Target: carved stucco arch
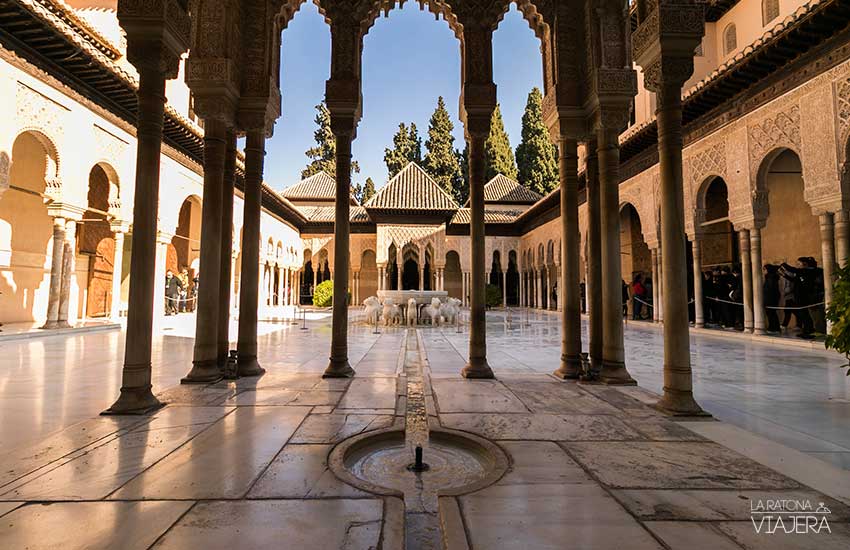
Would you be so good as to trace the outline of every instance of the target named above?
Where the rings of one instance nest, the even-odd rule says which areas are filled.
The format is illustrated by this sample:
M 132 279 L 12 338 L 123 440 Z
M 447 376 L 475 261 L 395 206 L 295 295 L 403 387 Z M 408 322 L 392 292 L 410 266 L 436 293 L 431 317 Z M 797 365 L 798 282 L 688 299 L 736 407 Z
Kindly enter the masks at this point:
M 93 163 L 92 170 L 96 166 L 102 169 L 106 175 L 109 184 L 109 188 L 107 200 L 109 207 L 109 214 L 120 220 L 121 218 L 121 178 L 112 160 L 106 158 L 102 158 Z
M 25 126 L 18 129 L 12 142 L 12 148 L 14 148 L 14 144 L 22 135 L 27 134 L 36 139 L 43 149 L 46 156 L 45 179 L 46 186 L 44 194 L 56 201 L 61 201 L 63 184 L 60 170 L 61 166 L 59 150 L 56 145 L 56 141 L 45 129 L 35 126 Z M 14 158 L 12 155 L 8 161 L 8 165 L 5 177 L 5 184 L 7 189 L 11 183 L 8 179 L 11 172 L 11 168 L 14 162 Z M 2 174 L 0 174 L 0 193 L 4 190 L 2 178 Z

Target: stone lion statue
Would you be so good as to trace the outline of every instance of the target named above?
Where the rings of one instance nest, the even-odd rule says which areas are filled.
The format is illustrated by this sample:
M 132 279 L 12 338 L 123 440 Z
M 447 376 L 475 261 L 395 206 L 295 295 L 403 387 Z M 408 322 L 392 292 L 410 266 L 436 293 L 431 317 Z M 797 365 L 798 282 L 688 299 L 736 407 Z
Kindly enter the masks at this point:
M 394 304 L 392 298 L 385 298 L 383 305 L 382 315 L 385 326 L 396 325 L 401 324 L 402 320 L 401 310 L 399 306 Z
M 365 315 L 368 323 L 374 325 L 378 323 L 382 308 L 380 301 L 376 296 L 367 297 L 363 302 Z
M 430 319 L 432 325 L 436 326 L 440 325 L 441 316 L 440 312 L 441 308 L 441 302 L 439 298 L 433 297 L 430 305 L 426 305 L 423 309 L 423 320 L 426 318 Z
M 445 322 L 449 324 L 454 324 L 460 311 L 461 302 L 458 298 L 449 297 L 445 303 L 440 306 L 440 314 Z
M 407 303 L 406 318 L 408 326 L 412 327 L 416 325 L 418 316 L 417 313 L 417 304 L 415 298 L 410 298 Z

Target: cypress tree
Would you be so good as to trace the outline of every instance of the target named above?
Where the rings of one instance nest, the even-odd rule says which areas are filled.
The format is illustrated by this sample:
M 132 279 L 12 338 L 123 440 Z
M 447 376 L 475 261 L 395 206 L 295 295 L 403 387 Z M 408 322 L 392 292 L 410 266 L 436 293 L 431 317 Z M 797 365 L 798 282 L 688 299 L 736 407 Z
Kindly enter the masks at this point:
M 389 178 L 393 177 L 405 167 L 410 162 L 421 163 L 421 148 L 422 142 L 415 124 L 411 123 L 409 129 L 404 123 L 400 123 L 399 129 L 393 138 L 393 148 L 385 148 L 385 154 L 384 158 L 389 174 Z
M 314 134 L 316 146 L 307 150 L 305 154 L 311 160 L 301 174 L 303 180 L 322 171 L 326 172 L 332 179 L 336 177 L 335 171 L 336 167 L 335 162 L 336 145 L 335 138 L 331 130 L 330 113 L 324 102 L 316 105 L 317 114 L 314 120 L 318 127 Z M 352 161 L 351 168 L 352 173 L 359 173 L 360 169 L 357 161 Z
M 499 105 L 497 104 L 496 108 L 493 113 L 491 121 L 490 133 L 485 143 L 485 157 L 486 161 L 485 176 L 485 180 L 488 181 L 500 173 L 510 178 L 517 179 L 517 170 L 513 150 L 510 145 L 509 139 L 504 127 Z
M 360 199 L 361 204 L 365 204 L 376 192 L 375 187 L 373 180 L 368 176 L 362 189 L 361 200 Z
M 462 152 L 457 150 L 455 152 L 461 171 L 461 177 L 458 188 L 457 188 L 454 196 L 459 205 L 464 205 L 469 197 L 469 147 L 466 143 Z
M 555 147 L 550 140 L 548 131 L 544 123 L 542 113 L 542 94 L 538 88 L 534 87 L 528 96 L 527 104 L 522 119 L 522 141 L 516 151 L 516 157 L 519 181 L 528 188 L 542 195 L 546 195 L 559 185 L 559 178 Z
M 423 167 L 428 174 L 449 194 L 459 201 L 462 194 L 463 180 L 460 169 L 459 157 L 454 148 L 454 138 L 452 134 L 454 126 L 445 107 L 444 98 L 440 96 L 435 110 L 430 120 L 428 132 L 428 139 L 425 144 L 427 151 Z

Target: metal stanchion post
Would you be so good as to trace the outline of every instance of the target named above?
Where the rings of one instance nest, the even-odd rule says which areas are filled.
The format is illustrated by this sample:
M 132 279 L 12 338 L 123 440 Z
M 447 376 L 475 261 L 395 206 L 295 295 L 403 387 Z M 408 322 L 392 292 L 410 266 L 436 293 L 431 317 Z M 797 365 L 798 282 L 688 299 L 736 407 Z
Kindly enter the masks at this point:
M 303 323 L 301 328 L 299 329 L 304 330 L 308 330 L 306 324 L 306 309 L 302 308 L 302 319 Z

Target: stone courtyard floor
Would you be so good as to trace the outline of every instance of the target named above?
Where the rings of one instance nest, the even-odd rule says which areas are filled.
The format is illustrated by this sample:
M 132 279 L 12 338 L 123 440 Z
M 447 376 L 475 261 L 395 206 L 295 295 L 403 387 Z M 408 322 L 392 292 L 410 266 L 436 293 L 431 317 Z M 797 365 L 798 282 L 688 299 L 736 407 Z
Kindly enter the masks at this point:
M 673 421 L 651 408 L 661 375 L 658 329 L 628 324 L 627 364 L 642 386 L 622 388 L 559 381 L 547 374 L 557 366 L 559 338 L 557 317 L 543 312 L 526 318 L 494 312 L 488 315 L 488 355 L 499 380 L 469 381 L 460 378 L 468 334 L 452 327 L 419 329 L 426 360 L 426 407 L 433 425 L 473 433 L 495 442 L 511 457 L 509 471 L 493 485 L 473 493 L 440 498 L 440 522 L 445 548 L 674 549 L 850 548 L 850 473 L 815 457 L 831 459 L 847 455 L 848 386 L 835 355 L 699 337 L 694 344 L 696 398 L 719 418 L 763 428 L 760 436 L 717 419 Z M 269 372 L 263 377 L 201 386 L 174 386 L 192 359 L 189 323 L 176 319 L 165 337 L 155 339 L 155 387 L 168 406 L 146 417 L 96 417 L 118 395 L 121 334 L 117 332 L 5 344 L 0 363 L 0 439 L 0 548 L 211 548 L 302 548 L 315 549 L 404 548 L 405 505 L 400 498 L 372 495 L 343 483 L 328 469 L 327 458 L 333 446 L 351 436 L 404 423 L 403 364 L 407 342 L 405 329 L 382 329 L 380 335 L 355 322 L 350 330 L 350 358 L 358 376 L 351 380 L 322 380 L 330 334 L 328 319 L 314 318 L 303 332 L 297 324 L 263 326 L 259 359 Z M 757 533 L 752 509 L 778 499 L 810 504 L 828 519 L 829 532 L 801 534 Z M 836 446 L 837 452 L 800 448 L 803 443 Z M 772 424 L 786 430 L 770 438 Z

